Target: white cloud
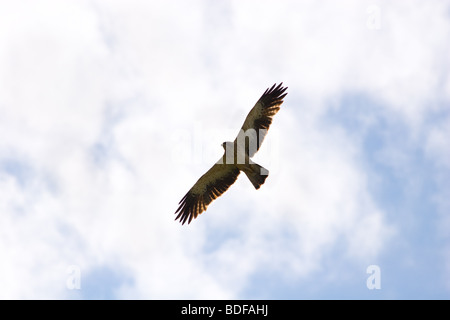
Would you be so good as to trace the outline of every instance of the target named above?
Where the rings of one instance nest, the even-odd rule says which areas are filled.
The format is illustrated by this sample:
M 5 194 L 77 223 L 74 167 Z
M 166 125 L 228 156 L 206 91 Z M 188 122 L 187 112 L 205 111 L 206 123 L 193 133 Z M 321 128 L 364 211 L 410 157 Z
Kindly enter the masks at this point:
M 82 276 L 105 265 L 126 275 L 115 289 L 119 297 L 156 298 L 236 298 L 251 286 L 251 277 L 263 268 L 278 274 L 285 281 L 302 279 L 323 267 L 323 262 L 339 244 L 349 261 L 370 264 L 387 246 L 395 229 L 369 192 L 360 139 L 336 125 L 325 125 L 321 118 L 333 102 L 349 92 L 364 92 L 383 104 L 383 115 L 402 119 L 415 133 L 428 128 L 422 123 L 433 95 L 445 94 L 444 77 L 448 70 L 446 35 L 450 29 L 444 2 L 436 6 L 417 1 L 377 2 L 381 13 L 380 30 L 367 29 L 369 2 L 349 1 L 344 3 L 303 1 L 263 2 L 232 1 L 215 6 L 203 1 L 186 4 L 175 0 L 165 3 L 142 1 L 25 2 L 17 1 L 4 7 L 0 14 L 0 159 L 25 162 L 34 174 L 26 174 L 22 186 L 13 172 L 2 170 L 0 161 L 1 227 L 0 240 L 2 297 L 74 297 L 75 293 L 65 287 L 68 265 L 80 265 Z M 221 155 L 220 142 L 233 139 L 246 113 L 267 86 L 284 80 L 289 92 L 257 159 L 272 172 L 263 188 L 256 192 L 244 176 L 191 225 L 182 227 L 173 220 L 177 202 L 201 174 Z M 431 133 L 427 150 L 443 159 L 441 148 L 446 132 L 442 130 Z M 186 143 L 186 159 L 173 158 Z M 196 158 L 191 148 L 203 150 L 203 157 Z

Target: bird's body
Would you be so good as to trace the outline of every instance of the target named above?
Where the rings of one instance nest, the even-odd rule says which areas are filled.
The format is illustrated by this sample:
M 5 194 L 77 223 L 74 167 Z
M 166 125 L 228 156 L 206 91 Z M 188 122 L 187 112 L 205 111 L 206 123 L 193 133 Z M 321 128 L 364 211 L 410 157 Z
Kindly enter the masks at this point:
M 175 213 L 179 215 L 175 216 L 183 225 L 186 221 L 189 223 L 206 209 L 211 202 L 222 194 L 235 182 L 241 171 L 245 173 L 255 188 L 258 189 L 265 181 L 268 175 L 268 170 L 253 162 L 251 158 L 258 150 L 263 140 L 272 121 L 272 117 L 277 113 L 287 93 L 284 93 L 287 88 L 282 88 L 282 83 L 277 86 L 273 85 L 270 89 L 267 89 L 248 114 L 236 138 L 233 142 L 224 142 L 222 145 L 224 152 L 223 156 L 202 176 L 198 180 L 180 202 L 179 207 Z
M 256 189 L 259 189 L 264 182 L 268 175 L 268 170 L 257 164 L 252 161 L 245 147 L 246 145 L 244 140 L 242 144 L 237 141 L 233 142 L 224 142 L 222 145 L 225 150 L 224 154 L 218 163 L 220 164 L 222 163 L 234 165 L 241 171 L 245 173 Z M 249 139 L 250 141 L 253 139 Z

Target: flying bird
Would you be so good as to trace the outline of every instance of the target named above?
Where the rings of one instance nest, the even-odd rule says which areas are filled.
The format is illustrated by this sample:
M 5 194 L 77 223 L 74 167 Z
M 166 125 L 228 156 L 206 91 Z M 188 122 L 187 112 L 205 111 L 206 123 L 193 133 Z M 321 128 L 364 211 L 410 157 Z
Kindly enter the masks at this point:
M 225 142 L 221 144 L 224 149 L 224 155 L 202 176 L 198 180 L 180 201 L 175 220 L 179 219 L 183 225 L 187 220 L 188 224 L 200 214 L 205 211 L 210 203 L 225 192 L 235 181 L 242 170 L 256 189 L 259 189 L 266 179 L 268 175 L 268 170 L 258 164 L 254 163 L 250 158 L 258 151 L 263 140 L 272 122 L 273 117 L 279 110 L 285 96 L 287 87 L 282 87 L 282 82 L 278 86 L 274 85 L 266 90 L 256 103 L 247 116 L 236 138 L 233 142 Z

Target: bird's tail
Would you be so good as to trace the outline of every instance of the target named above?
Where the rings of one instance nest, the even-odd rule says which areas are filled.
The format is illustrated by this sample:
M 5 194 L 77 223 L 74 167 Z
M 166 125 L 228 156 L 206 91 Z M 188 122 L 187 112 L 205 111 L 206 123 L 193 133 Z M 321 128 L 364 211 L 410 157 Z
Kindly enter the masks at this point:
M 245 167 L 244 172 L 255 188 L 255 189 L 259 189 L 262 184 L 264 184 L 265 181 L 269 173 L 269 171 L 263 167 L 258 164 L 254 163 L 250 163 Z

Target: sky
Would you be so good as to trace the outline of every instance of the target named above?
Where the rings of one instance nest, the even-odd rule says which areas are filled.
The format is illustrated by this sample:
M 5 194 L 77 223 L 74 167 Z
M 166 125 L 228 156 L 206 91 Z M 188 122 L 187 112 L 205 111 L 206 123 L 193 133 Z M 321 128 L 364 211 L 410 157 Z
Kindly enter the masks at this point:
M 439 0 L 249 1 L 194 1 L 0 0 L 0 299 L 450 299 L 450 1 Z M 179 201 L 203 173 L 223 155 L 222 142 L 233 141 L 251 107 L 268 87 L 281 82 L 288 87 L 286 98 L 254 160 L 271 171 L 264 185 L 257 191 L 242 174 L 233 186 L 188 226 L 174 220 Z

